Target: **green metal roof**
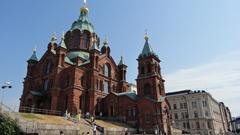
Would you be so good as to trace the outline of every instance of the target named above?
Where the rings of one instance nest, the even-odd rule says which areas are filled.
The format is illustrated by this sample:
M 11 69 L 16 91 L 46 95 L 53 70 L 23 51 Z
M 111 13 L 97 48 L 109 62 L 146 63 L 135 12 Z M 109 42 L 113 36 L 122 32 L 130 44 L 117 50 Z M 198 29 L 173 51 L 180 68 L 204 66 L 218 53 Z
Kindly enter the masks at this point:
M 69 52 L 67 55 L 67 57 L 71 60 L 77 57 L 79 57 L 86 60 L 89 60 L 89 53 L 88 52 L 80 51 L 72 51 L 74 52 Z
M 72 25 L 71 30 L 80 29 L 78 30 L 82 31 L 86 30 L 92 33 L 94 32 L 94 26 L 92 25 L 88 19 L 88 17 L 87 12 L 81 12 L 81 14 L 78 20 L 74 21 L 74 23 Z
M 35 96 L 42 96 L 44 95 L 40 92 L 36 91 L 30 91 L 31 94 Z
M 125 64 L 123 58 L 123 57 L 122 55 L 120 61 L 118 65 L 124 65 Z
M 148 42 L 148 38 L 146 38 L 145 41 L 144 47 L 141 54 L 140 53 L 139 57 L 146 57 L 152 55 L 156 55 L 154 56 L 158 57 L 154 52 L 152 48 L 151 47 Z
M 99 49 L 96 43 L 96 41 L 94 41 L 92 47 L 91 46 L 90 50 L 98 50 L 99 52 Z
M 64 39 L 64 35 L 63 35 L 60 42 L 59 46 L 65 49 L 67 49 Z
M 126 96 L 133 100 L 138 100 L 138 95 L 137 97 L 136 93 L 132 92 L 125 92 L 121 93 L 114 93 L 118 96 Z
M 32 55 L 29 59 L 28 61 L 38 61 L 36 54 L 36 51 L 34 50 Z
M 64 62 L 68 63 L 69 64 L 73 64 L 73 62 L 67 57 L 65 57 Z

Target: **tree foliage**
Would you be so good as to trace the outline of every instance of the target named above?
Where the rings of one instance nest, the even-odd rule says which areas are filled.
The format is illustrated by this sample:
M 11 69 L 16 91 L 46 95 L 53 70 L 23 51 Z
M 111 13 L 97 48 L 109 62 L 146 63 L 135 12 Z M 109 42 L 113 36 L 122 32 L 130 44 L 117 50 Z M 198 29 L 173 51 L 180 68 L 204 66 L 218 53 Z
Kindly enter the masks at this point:
M 13 120 L 9 117 L 8 116 L 4 116 L 0 114 L 0 135 L 18 135 L 20 133 L 20 129 L 17 124 L 15 120 Z

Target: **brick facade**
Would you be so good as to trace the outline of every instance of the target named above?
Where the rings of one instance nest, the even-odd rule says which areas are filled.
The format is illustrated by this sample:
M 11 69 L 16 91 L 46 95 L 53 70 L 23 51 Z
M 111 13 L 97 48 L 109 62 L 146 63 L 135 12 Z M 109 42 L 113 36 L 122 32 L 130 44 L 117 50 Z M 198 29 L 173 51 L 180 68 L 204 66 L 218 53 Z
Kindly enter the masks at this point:
M 127 67 L 122 60 L 117 65 L 111 56 L 111 49 L 106 39 L 100 50 L 98 49 L 100 45 L 100 39 L 94 31 L 92 25 L 87 18 L 88 9 L 84 6 L 81 10 L 81 14 L 78 20 L 74 22 L 71 29 L 63 35 L 60 43 L 56 44 L 56 38 L 53 36 L 46 51 L 39 61 L 37 60 L 35 52 L 32 57 L 28 60 L 28 65 L 27 74 L 24 83 L 23 93 L 20 99 L 20 108 L 27 107 L 61 111 L 63 114 L 66 110 L 72 114 L 80 112 L 84 114 L 88 112 L 92 115 L 98 115 L 103 114 L 103 116 L 115 118 L 123 122 L 136 126 L 140 130 L 150 132 L 154 132 L 157 128 L 163 133 L 170 134 L 169 104 L 165 98 L 164 80 L 162 78 L 159 64 L 160 60 L 153 52 L 148 43 L 148 37 L 146 41 L 142 54 L 138 57 L 138 64 L 137 91 L 138 94 L 129 91 L 129 85 L 126 81 L 126 73 Z

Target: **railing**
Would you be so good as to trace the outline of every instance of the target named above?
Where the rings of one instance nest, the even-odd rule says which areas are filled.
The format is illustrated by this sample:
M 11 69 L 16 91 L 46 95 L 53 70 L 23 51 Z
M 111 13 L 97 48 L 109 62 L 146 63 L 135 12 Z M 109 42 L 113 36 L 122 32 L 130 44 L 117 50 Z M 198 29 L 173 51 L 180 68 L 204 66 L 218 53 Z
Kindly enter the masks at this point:
M 63 115 L 62 111 L 52 110 L 42 109 L 38 108 L 26 107 L 20 107 L 19 112 L 28 113 L 37 113 L 42 114 L 55 115 L 59 116 Z

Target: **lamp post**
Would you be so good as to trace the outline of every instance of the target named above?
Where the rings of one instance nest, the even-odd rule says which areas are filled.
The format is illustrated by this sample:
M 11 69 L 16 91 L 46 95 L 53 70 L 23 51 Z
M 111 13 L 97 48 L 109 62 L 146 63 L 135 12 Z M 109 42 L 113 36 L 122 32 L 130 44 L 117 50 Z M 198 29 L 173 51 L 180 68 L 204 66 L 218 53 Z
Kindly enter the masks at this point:
M 0 88 L 2 88 L 2 92 L 1 103 L 1 107 L 2 109 L 4 95 L 4 89 L 8 89 L 7 88 L 11 89 L 12 87 L 11 82 L 5 82 L 3 86 Z

